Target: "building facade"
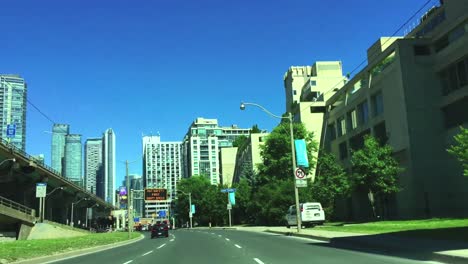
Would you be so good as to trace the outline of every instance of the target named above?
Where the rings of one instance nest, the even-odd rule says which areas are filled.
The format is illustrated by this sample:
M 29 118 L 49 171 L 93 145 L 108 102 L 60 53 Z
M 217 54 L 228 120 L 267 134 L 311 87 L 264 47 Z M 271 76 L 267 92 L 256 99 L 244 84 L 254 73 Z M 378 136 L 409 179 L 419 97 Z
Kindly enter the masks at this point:
M 102 173 L 102 194 L 101 192 L 102 198 L 107 202 L 116 205 L 116 200 L 114 195 L 116 188 L 116 157 L 115 159 L 116 151 L 116 137 L 114 131 L 110 128 L 103 133 L 103 146 L 102 144 L 103 149 L 102 153 L 103 157 L 102 165 L 103 169 Z
M 65 136 L 65 144 L 64 167 L 64 177 L 78 185 L 83 186 L 82 161 L 82 148 L 81 135 L 77 134 L 69 134 Z
M 86 140 L 85 147 L 85 184 L 86 190 L 94 194 L 97 194 L 97 180 L 102 177 L 98 174 L 102 172 L 103 152 L 103 142 L 102 138 L 91 138 Z
M 168 196 L 166 201 L 162 201 L 146 202 L 144 207 L 145 216 L 150 217 L 162 210 L 170 212 L 171 202 L 177 197 L 177 185 L 181 178 L 183 173 L 182 168 L 181 142 L 161 142 L 160 136 L 145 136 L 143 139 L 143 184 L 145 188 L 159 188 L 167 190 Z
M 65 149 L 66 137 L 70 131 L 68 124 L 54 124 L 52 128 L 52 137 L 51 160 L 51 166 L 55 171 L 63 176 L 65 174 L 63 170 L 64 166 Z
M 213 119 L 197 118 L 191 125 L 182 143 L 184 156 L 183 159 L 184 168 L 186 169 L 184 177 L 191 177 L 195 175 L 206 177 L 214 185 L 220 184 L 220 168 L 219 149 L 225 147 L 231 147 L 236 138 L 240 136 L 248 136 L 250 133 L 250 129 L 242 129 L 234 125 L 230 127 L 219 127 L 217 119 Z
M 399 176 L 400 192 L 384 201 L 386 217 L 394 218 L 449 217 L 468 217 L 468 209 L 465 202 L 468 198 L 468 181 L 463 175 L 461 165 L 445 151 L 453 142 L 453 136 L 459 132 L 459 126 L 468 127 L 468 41 L 468 6 L 464 0 L 451 0 L 433 8 L 420 19 L 420 24 L 405 37 L 395 38 L 380 38 L 368 51 L 368 65 L 335 94 L 326 101 L 325 122 L 322 135 L 325 149 L 335 154 L 346 168 L 350 168 L 351 150 L 362 148 L 365 135 L 372 135 L 382 142 L 390 145 L 394 151 L 394 156 L 405 170 Z M 372 213 L 365 193 L 354 195 L 339 208 L 343 218 L 367 218 Z
M 9 141 L 10 144 L 21 150 L 25 151 L 26 139 L 26 127 L 27 85 L 22 77 L 18 75 L 6 74 L 0 74 L 0 121 L 1 135 L 2 139 Z M 15 128 L 15 134 L 8 136 L 6 131 L 9 126 L 12 133 L 11 128 Z
M 248 179 L 253 177 L 258 171 L 257 165 L 264 163 L 260 154 L 261 150 L 260 148 L 265 142 L 269 134 L 270 133 L 252 133 L 249 137 L 249 142 L 245 147 L 238 149 L 236 156 L 235 168 L 233 178 L 233 183 L 238 183 L 242 179 Z
M 143 189 L 144 191 L 143 179 L 141 175 L 134 174 L 130 174 L 129 176 L 130 186 L 129 190 L 134 190 L 132 201 L 134 210 L 133 213 L 134 217 L 143 217 L 144 207 L 144 202 Z

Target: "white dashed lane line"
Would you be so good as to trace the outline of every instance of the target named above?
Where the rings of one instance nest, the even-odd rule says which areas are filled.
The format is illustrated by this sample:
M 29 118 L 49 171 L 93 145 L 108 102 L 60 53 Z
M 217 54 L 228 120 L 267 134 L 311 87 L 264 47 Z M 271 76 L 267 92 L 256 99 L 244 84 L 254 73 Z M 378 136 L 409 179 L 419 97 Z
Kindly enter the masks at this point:
M 240 249 L 241 247 L 242 249 L 242 247 L 236 244 L 235 245 L 236 247 Z
M 159 249 L 165 246 L 167 244 L 163 244 L 156 249 Z M 125 264 L 125 263 L 124 262 L 124 264 Z
M 132 262 L 133 262 L 133 260 L 129 260 L 131 261 L 128 261 L 122 264 L 128 264 Z
M 170 242 L 173 242 L 174 240 L 175 239 L 171 239 Z
M 145 256 L 153 252 L 154 251 L 150 251 L 145 253 L 141 256 Z
M 224 238 L 227 240 L 225 241 L 230 241 L 230 239 L 228 238 Z
M 222 237 L 222 235 L 218 235 L 218 237 Z
M 258 258 L 254 258 L 255 261 L 259 264 L 264 264 L 264 262 L 263 262 L 259 259 Z

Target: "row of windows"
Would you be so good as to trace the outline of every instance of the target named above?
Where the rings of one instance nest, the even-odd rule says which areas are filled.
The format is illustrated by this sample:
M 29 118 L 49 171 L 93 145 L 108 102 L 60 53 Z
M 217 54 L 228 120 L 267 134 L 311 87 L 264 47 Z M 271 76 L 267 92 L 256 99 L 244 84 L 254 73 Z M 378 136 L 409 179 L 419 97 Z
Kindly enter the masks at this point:
M 459 61 L 450 65 L 445 69 L 440 72 L 439 75 L 441 80 L 442 88 L 442 95 L 446 95 L 467 85 L 468 85 L 468 57 L 467 57 Z
M 364 140 L 365 136 L 371 134 L 371 130 L 367 129 L 359 134 L 352 137 L 349 141 L 345 141 L 341 142 L 338 146 L 339 150 L 339 156 L 341 160 L 345 159 L 349 157 L 348 152 L 348 147 L 353 150 L 357 150 L 361 149 L 364 145 Z M 385 122 L 382 122 L 374 126 L 374 137 L 382 144 L 387 143 L 388 139 L 386 129 Z
M 340 137 L 360 126 L 367 124 L 369 120 L 369 114 L 368 103 L 365 99 L 364 101 L 357 105 L 356 109 L 350 111 L 344 116 L 339 117 L 336 122 L 336 127 L 335 123 L 329 124 L 327 129 L 329 134 L 330 140 L 336 139 L 337 135 Z M 374 117 L 380 116 L 383 112 L 383 99 L 382 94 L 383 93 L 379 92 L 372 96 L 371 99 L 372 113 Z

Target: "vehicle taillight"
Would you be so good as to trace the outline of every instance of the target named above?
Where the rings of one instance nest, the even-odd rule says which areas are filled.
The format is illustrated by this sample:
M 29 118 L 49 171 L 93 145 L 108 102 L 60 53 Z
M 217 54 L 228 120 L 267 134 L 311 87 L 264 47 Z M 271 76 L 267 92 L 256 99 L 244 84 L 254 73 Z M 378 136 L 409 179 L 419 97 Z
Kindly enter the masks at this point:
M 301 212 L 303 212 L 303 208 L 301 206 Z

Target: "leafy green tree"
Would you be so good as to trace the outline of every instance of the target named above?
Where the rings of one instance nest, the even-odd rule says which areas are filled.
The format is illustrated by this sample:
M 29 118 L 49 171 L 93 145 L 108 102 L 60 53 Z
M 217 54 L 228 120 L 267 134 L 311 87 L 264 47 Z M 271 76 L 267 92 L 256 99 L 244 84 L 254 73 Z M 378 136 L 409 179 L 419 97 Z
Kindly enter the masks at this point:
M 256 124 L 251 128 L 251 132 L 249 133 L 253 134 L 259 133 L 263 132 L 259 129 L 257 124 Z
M 460 127 L 460 133 L 455 136 L 454 137 L 454 138 L 457 143 L 458 144 L 453 145 L 447 150 L 450 154 L 454 155 L 457 159 L 457 160 L 461 162 L 464 172 L 464 176 L 468 176 L 468 129 L 463 127 Z
M 284 180 L 293 179 L 290 134 L 289 122 L 281 122 L 268 136 L 264 145 L 261 146 L 261 155 L 263 159 L 263 163 L 258 166 L 260 178 L 259 179 L 261 185 L 272 179 L 277 179 Z M 317 150 L 317 144 L 313 137 L 313 133 L 307 131 L 302 123 L 293 123 L 294 137 L 296 139 L 306 139 L 310 169 L 314 168 L 316 162 L 314 159 L 312 154 Z
M 321 203 L 326 213 L 327 218 L 333 218 L 335 202 L 338 198 L 350 196 L 351 186 L 351 180 L 347 175 L 343 168 L 336 160 L 335 156 L 329 153 L 322 152 L 319 157 L 318 161 L 317 172 L 311 191 L 315 200 Z
M 235 147 L 242 148 L 248 144 L 248 137 L 244 135 L 241 135 L 237 137 L 233 142 L 233 147 Z
M 251 205 L 252 195 L 252 188 L 249 183 L 248 179 L 243 178 L 237 183 L 232 186 L 237 189 L 235 194 L 236 200 L 236 204 L 233 208 L 233 216 L 235 223 L 240 223 L 244 224 L 253 222 L 253 218 L 249 209 Z
M 364 147 L 358 151 L 353 151 L 351 161 L 352 165 L 354 185 L 359 189 L 367 192 L 373 211 L 374 217 L 376 217 L 374 198 L 380 199 L 380 203 L 389 195 L 398 192 L 400 188 L 397 181 L 398 174 L 402 171 L 396 159 L 392 157 L 393 149 L 388 145 L 381 146 L 375 138 L 371 136 L 366 136 L 364 140 Z

